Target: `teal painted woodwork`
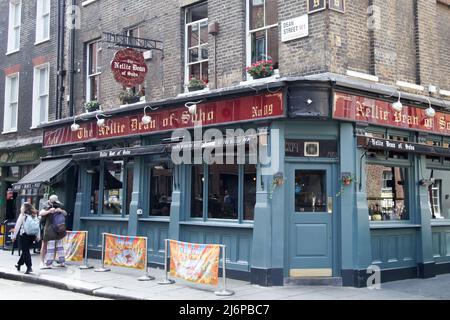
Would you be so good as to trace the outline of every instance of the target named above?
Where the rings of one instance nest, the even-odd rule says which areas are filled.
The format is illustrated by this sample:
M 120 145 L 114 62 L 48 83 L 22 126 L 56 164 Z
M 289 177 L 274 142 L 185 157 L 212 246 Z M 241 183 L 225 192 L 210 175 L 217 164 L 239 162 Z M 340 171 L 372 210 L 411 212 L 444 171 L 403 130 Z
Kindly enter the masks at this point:
M 433 256 L 436 263 L 450 262 L 450 226 L 438 226 L 440 227 L 434 226 L 436 227 L 432 227 L 432 236 Z

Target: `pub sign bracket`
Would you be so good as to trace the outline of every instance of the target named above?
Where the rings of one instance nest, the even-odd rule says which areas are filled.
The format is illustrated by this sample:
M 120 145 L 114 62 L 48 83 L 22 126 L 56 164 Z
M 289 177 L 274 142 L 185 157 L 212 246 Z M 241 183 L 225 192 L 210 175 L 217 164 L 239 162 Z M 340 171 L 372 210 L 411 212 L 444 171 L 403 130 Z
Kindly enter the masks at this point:
M 162 52 L 164 58 L 163 46 L 163 42 L 158 40 L 148 39 L 129 36 L 122 34 L 117 34 L 105 32 L 104 31 L 103 36 L 101 41 L 109 44 L 107 48 L 132 48 L 139 49 L 144 51 L 151 50 L 157 50 Z

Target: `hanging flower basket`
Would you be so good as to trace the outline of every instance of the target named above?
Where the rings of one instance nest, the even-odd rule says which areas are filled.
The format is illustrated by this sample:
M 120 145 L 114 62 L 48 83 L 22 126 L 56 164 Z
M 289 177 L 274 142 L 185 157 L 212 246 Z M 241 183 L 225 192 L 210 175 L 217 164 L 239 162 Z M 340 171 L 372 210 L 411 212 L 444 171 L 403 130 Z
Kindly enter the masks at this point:
M 276 188 L 281 186 L 284 184 L 285 180 L 282 173 L 276 173 L 273 178 L 271 186 L 269 192 L 269 199 L 271 199 L 273 198 L 273 194 Z
M 357 183 L 357 181 L 356 177 L 350 174 L 343 174 L 341 177 L 340 181 L 341 185 L 341 189 L 340 190 L 336 195 L 338 197 L 342 195 L 345 189 L 345 187 L 350 185 L 353 183 Z

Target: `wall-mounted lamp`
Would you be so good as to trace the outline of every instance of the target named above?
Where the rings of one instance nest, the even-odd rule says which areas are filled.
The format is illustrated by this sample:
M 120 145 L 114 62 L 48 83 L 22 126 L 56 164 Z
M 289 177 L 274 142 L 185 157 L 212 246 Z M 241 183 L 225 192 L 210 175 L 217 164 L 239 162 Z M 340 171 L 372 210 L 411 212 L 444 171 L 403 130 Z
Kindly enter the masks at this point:
M 144 109 L 144 115 L 141 120 L 141 121 L 144 125 L 148 125 L 152 121 L 152 117 L 147 115 L 146 113 L 146 109 L 149 108 L 153 111 L 158 109 L 158 106 L 157 108 L 153 108 L 149 106 L 146 106 Z
M 430 99 L 427 98 L 427 99 L 429 103 L 429 107 L 425 110 L 425 115 L 429 118 L 433 118 L 436 114 L 436 112 L 434 108 L 432 107 Z
M 97 122 L 97 126 L 100 127 L 104 127 L 105 125 L 105 119 L 100 119 L 99 117 L 100 115 L 105 117 L 109 117 L 111 116 L 107 116 L 103 114 L 96 114 Z
M 74 121 L 72 125 L 71 126 L 71 131 L 72 131 L 74 132 L 79 130 L 80 129 L 80 125 L 75 122 L 75 118 L 74 116 Z
M 401 112 L 403 108 L 403 105 L 400 100 L 401 100 L 401 93 L 402 92 L 398 91 L 399 97 L 398 96 L 398 101 L 397 101 L 392 104 L 392 108 L 397 112 Z
M 188 110 L 191 115 L 195 115 L 197 111 L 197 104 L 202 102 L 203 100 L 196 102 L 189 102 L 185 103 L 185 106 Z

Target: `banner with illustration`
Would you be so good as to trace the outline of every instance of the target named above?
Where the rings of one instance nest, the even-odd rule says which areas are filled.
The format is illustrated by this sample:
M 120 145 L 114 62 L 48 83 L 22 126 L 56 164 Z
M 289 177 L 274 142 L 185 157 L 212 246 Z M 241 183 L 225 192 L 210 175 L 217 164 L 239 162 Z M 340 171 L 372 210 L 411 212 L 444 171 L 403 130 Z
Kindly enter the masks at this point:
M 147 238 L 143 237 L 136 237 L 124 236 L 109 234 L 105 234 L 104 264 L 107 265 L 132 268 L 137 269 L 146 269 Z
M 67 234 L 65 238 L 63 238 L 63 243 L 65 255 L 65 261 L 79 262 L 83 261 L 84 257 L 85 248 L 87 235 L 87 231 L 67 231 Z
M 195 244 L 170 240 L 170 275 L 176 277 L 200 284 L 217 285 L 218 283 L 218 273 L 220 250 L 220 245 L 206 244 Z

